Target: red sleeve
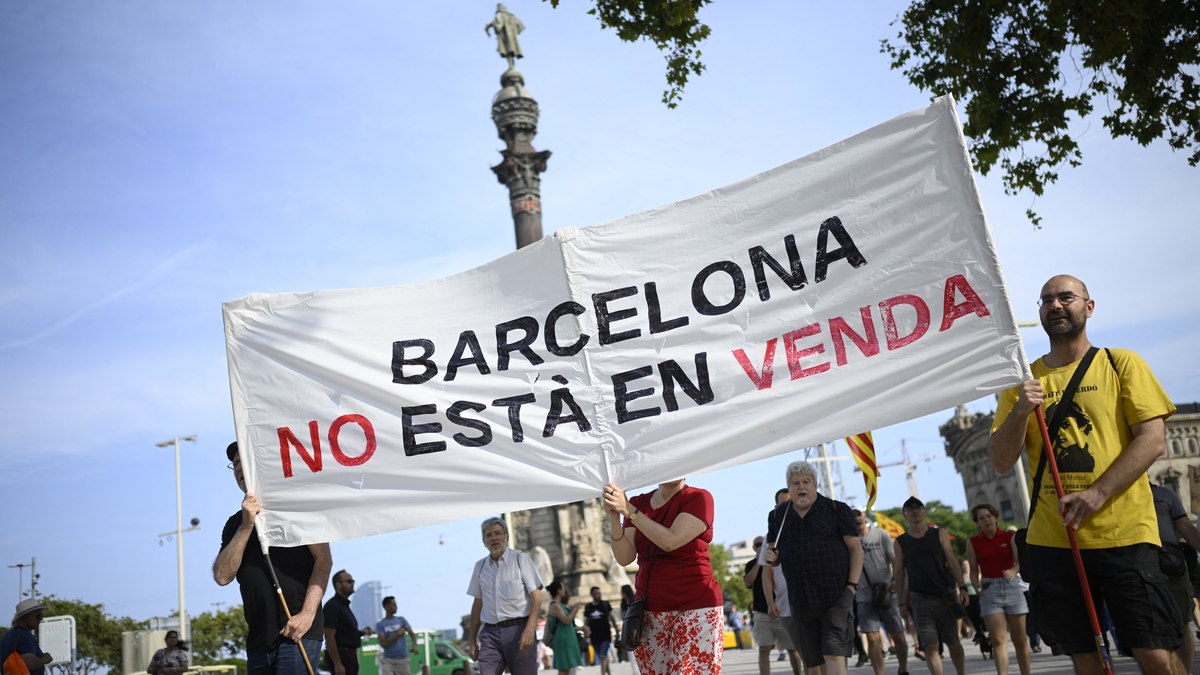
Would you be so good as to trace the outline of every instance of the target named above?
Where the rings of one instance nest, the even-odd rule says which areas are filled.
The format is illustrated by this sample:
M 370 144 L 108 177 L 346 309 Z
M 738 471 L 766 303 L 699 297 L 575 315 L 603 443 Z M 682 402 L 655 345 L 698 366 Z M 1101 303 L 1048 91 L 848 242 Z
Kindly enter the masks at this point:
M 714 518 L 714 502 L 711 494 L 706 490 L 697 488 L 690 491 L 689 494 L 685 495 L 686 499 L 681 506 L 681 512 L 690 514 L 702 521 L 707 527 L 710 532 Z

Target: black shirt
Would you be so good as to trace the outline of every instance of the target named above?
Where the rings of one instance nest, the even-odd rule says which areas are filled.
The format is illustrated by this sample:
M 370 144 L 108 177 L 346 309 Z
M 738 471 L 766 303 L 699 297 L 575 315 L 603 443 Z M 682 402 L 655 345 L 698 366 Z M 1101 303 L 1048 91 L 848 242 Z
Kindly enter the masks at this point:
M 918 538 L 906 533 L 899 536 L 896 540 L 904 554 L 904 566 L 907 576 L 906 583 L 909 590 L 928 595 L 942 595 L 953 592 L 957 584 L 948 571 L 946 559 L 941 543 L 939 527 L 930 526 L 922 537 Z
M 752 593 L 753 599 L 751 607 L 754 612 L 768 613 L 769 605 L 766 598 L 763 586 L 763 574 L 773 574 L 771 566 L 764 566 L 759 572 L 752 587 Z M 757 556 L 746 563 L 745 567 L 743 577 L 751 572 L 758 563 L 758 557 Z
M 243 603 L 243 611 L 249 628 L 246 645 L 247 651 L 273 651 L 283 639 L 279 632 L 286 625 L 287 619 L 274 588 L 267 565 L 257 538 L 256 530 L 252 529 L 236 575 Z M 307 545 L 295 547 L 270 547 L 270 555 L 282 592 L 293 615 L 302 609 L 315 561 Z M 221 551 L 227 546 L 240 526 L 242 517 L 240 511 L 229 518 L 223 529 Z M 323 622 L 319 611 L 304 639 L 319 639 L 323 638 Z
M 324 622 L 326 627 L 335 630 L 335 641 L 338 649 L 349 650 L 356 649 L 361 646 L 362 637 L 357 620 L 350 607 L 350 600 L 336 594 L 324 605 Z
M 584 609 L 584 613 L 590 633 L 591 640 L 595 645 L 604 642 L 611 642 L 612 638 L 611 625 L 611 617 L 612 607 L 606 600 L 588 602 Z

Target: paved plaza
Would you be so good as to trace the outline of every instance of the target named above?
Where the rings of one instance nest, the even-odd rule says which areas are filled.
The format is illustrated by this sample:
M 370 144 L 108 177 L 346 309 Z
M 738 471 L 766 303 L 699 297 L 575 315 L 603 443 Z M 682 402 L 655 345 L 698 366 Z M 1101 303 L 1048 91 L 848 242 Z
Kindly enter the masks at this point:
M 738 650 L 734 649 L 724 652 L 722 675 L 758 675 L 757 649 Z M 1046 675 L 1057 673 L 1074 673 L 1069 660 L 1066 656 L 1052 656 L 1047 648 L 1042 653 L 1033 655 L 1032 673 Z M 974 644 L 966 644 L 966 675 L 996 675 L 993 661 L 983 659 Z M 1114 672 L 1123 675 L 1134 675 L 1140 672 L 1133 658 L 1114 656 Z M 786 662 L 775 661 L 773 653 L 771 665 L 772 675 L 790 675 L 791 671 Z M 909 671 L 911 675 L 927 675 L 929 671 L 922 661 L 910 658 Z M 857 668 L 853 667 L 857 657 L 851 657 L 849 672 L 853 675 L 873 675 L 873 669 L 868 665 Z M 885 675 L 897 675 L 897 662 L 893 656 L 885 663 Z M 627 664 L 614 664 L 613 675 L 631 675 L 632 671 Z M 1015 674 L 1019 673 L 1011 646 L 1009 646 L 1009 672 Z M 590 675 L 599 673 L 599 667 L 591 666 L 577 669 L 577 675 Z M 948 675 L 954 675 L 955 670 L 947 657 L 944 672 Z M 551 673 L 556 671 L 541 671 Z

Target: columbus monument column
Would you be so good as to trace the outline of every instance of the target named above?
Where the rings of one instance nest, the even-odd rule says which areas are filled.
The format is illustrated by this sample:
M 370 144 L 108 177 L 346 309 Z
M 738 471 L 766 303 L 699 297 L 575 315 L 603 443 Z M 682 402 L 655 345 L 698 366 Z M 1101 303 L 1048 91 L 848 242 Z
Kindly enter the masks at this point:
M 507 185 L 518 249 L 542 238 L 541 218 L 540 175 L 547 167 L 551 151 L 537 151 L 531 143 L 536 134 L 539 111 L 537 102 L 526 88 L 523 76 L 514 68 L 515 60 L 523 57 L 517 36 L 525 27 L 516 16 L 507 11 L 503 4 L 498 4 L 494 21 L 485 26 L 485 32 L 496 34 L 498 53 L 507 60 L 509 67 L 500 77 L 501 89 L 494 97 L 491 114 L 500 138 L 505 142 L 501 162 L 492 168 L 500 183 Z
M 537 563 L 545 583 L 559 579 L 578 597 L 586 600 L 590 586 L 599 586 L 607 600 L 618 605 L 620 585 L 631 582 L 613 557 L 608 542 L 608 519 L 597 495 L 596 499 L 549 507 L 503 514 L 509 525 L 511 546 L 528 551 Z M 501 162 L 492 168 L 499 181 L 507 187 L 518 249 L 542 239 L 542 220 L 540 174 L 546 170 L 550 152 L 536 150 L 531 143 L 536 135 L 539 110 L 537 102 L 525 87 L 524 77 L 515 68 L 515 60 L 524 57 L 517 38 L 525 26 L 500 3 L 493 21 L 485 26 L 485 33 L 496 35 L 498 54 L 507 60 L 508 67 L 500 77 L 501 89 L 493 98 L 492 115 L 500 139 L 505 143 Z

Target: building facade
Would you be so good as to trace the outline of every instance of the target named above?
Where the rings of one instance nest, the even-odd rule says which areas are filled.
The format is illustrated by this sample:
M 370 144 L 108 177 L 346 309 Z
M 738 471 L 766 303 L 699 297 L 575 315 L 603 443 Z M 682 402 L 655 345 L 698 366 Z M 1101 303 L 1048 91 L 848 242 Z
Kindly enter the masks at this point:
M 1021 524 L 1027 523 L 1029 461 L 1023 452 L 1017 465 L 1004 474 L 997 474 L 991 465 L 987 445 L 995 413 L 969 413 L 964 406 L 959 406 L 952 417 L 939 428 L 945 443 L 946 454 L 953 460 L 962 480 L 968 508 L 982 501 L 998 506 L 1002 519 Z M 1200 403 L 1177 404 L 1178 412 L 1166 421 L 1166 453 L 1153 464 L 1148 473 L 1151 481 L 1169 488 L 1176 492 L 1194 517 L 1200 510 Z
M 513 547 L 528 552 L 533 558 L 545 583 L 555 580 L 562 581 L 577 598 L 585 599 L 591 586 L 599 586 L 604 598 L 615 604 L 620 598 L 621 585 L 632 583 L 627 573 L 613 557 L 609 543 L 610 523 L 599 498 L 551 507 L 513 512 L 504 515 L 510 526 L 510 542 Z
M 987 449 L 987 445 L 994 413 L 969 413 L 964 406 L 959 405 L 950 419 L 938 428 L 944 440 L 946 454 L 954 461 L 955 467 L 961 478 L 968 508 L 983 502 L 990 503 L 997 507 L 1003 520 L 1023 524 L 1027 523 L 1029 498 L 1028 487 L 1028 457 L 1023 453 L 1015 466 L 1003 474 L 997 474 L 992 466 Z

